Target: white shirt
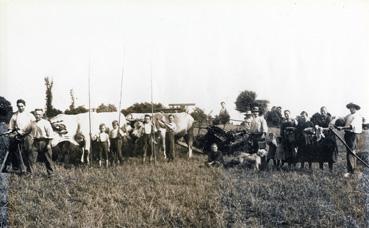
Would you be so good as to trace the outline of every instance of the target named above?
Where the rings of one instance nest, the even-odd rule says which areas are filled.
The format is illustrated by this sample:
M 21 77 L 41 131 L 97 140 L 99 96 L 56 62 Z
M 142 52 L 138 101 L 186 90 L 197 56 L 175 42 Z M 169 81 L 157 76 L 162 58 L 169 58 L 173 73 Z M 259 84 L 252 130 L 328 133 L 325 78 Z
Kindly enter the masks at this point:
M 353 113 L 355 114 L 350 114 L 345 117 L 345 127 L 350 127 L 351 125 L 352 129 L 350 130 L 348 130 L 348 131 L 359 134 L 362 133 L 362 118 L 358 113 L 358 112 Z
M 97 140 L 100 142 L 108 142 L 109 144 L 109 136 L 108 134 L 104 132 L 100 132 L 97 136 Z
M 143 125 L 144 129 L 144 133 L 147 134 L 151 134 L 152 127 L 155 133 L 156 131 L 156 129 L 151 122 L 147 123 L 144 123 Z
M 126 135 L 118 126 L 115 130 L 114 127 L 110 132 L 110 138 L 115 139 L 119 137 L 117 136 L 121 135 L 119 136 L 124 136 Z M 119 131 L 119 135 L 118 134 L 118 130 Z
M 254 118 L 251 124 L 251 130 L 252 132 L 261 133 L 267 133 L 268 131 L 268 129 L 266 121 L 262 116 L 259 116 Z
M 34 138 L 40 139 L 41 138 L 54 138 L 52 137 L 53 132 L 52 127 L 49 121 L 48 121 L 44 119 L 40 119 L 39 121 L 36 121 L 36 129 L 35 133 Z
M 34 121 L 35 123 L 35 116 L 30 113 L 23 111 L 22 113 L 18 112 L 17 112 L 12 116 L 10 121 L 9 124 L 9 128 L 12 130 L 18 128 L 20 129 L 20 133 L 22 134 L 26 133 L 28 129 L 30 129 L 31 126 Z

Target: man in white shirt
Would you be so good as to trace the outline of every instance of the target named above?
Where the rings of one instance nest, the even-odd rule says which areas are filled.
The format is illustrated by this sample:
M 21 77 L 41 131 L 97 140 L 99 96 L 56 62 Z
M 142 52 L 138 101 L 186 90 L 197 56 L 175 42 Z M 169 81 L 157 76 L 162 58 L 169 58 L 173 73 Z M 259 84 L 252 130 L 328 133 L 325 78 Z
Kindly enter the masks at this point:
M 345 126 L 343 127 L 338 127 L 338 129 L 343 130 L 345 130 L 345 136 L 344 134 L 345 141 L 346 143 L 353 152 L 354 153 L 356 153 L 356 147 L 358 134 L 362 133 L 362 118 L 357 111 L 360 110 L 360 106 L 356 104 L 352 103 L 350 103 L 345 106 L 350 110 L 350 114 L 345 117 Z M 347 156 L 346 154 L 347 162 L 347 170 L 348 172 L 343 176 L 348 177 L 350 176 L 350 175 L 355 173 L 356 165 L 356 158 L 352 155 L 348 149 L 347 150 Z
M 154 139 L 154 137 L 153 137 L 156 131 L 157 131 L 156 128 L 152 122 L 151 117 L 150 115 L 146 114 L 144 117 L 143 129 L 144 131 L 142 136 L 143 144 L 143 162 L 145 162 L 146 157 L 149 152 L 150 154 L 150 160 L 155 159 L 154 149 L 153 145 Z
M 252 110 L 253 116 L 253 120 L 251 124 L 251 132 L 254 133 L 263 133 L 262 138 L 266 138 L 265 137 L 268 131 L 268 127 L 266 121 L 263 116 L 260 116 L 259 113 L 259 109 L 258 107 L 254 107 Z
M 32 148 L 34 158 L 35 156 L 36 158 L 38 153 L 39 154 L 45 164 L 47 171 L 48 175 L 51 176 L 53 175 L 54 171 L 52 159 L 52 151 L 51 144 L 50 142 L 53 137 L 53 131 L 50 122 L 44 119 L 43 118 L 44 113 L 42 109 L 35 109 L 34 114 L 36 119 L 35 123 L 36 127 L 34 135 L 34 140 Z
M 16 137 L 10 139 L 9 152 L 10 150 L 10 157 L 8 161 L 12 161 L 13 169 L 18 167 L 19 166 L 21 173 L 25 173 L 32 174 L 32 164 L 34 159 L 32 153 L 33 136 L 32 134 L 34 130 L 35 124 L 35 117 L 30 113 L 25 111 L 26 103 L 23 99 L 17 99 L 17 105 L 18 111 L 13 114 L 9 123 L 9 130 L 12 131 L 17 130 L 18 133 Z M 22 153 L 20 154 L 17 149 L 21 149 Z

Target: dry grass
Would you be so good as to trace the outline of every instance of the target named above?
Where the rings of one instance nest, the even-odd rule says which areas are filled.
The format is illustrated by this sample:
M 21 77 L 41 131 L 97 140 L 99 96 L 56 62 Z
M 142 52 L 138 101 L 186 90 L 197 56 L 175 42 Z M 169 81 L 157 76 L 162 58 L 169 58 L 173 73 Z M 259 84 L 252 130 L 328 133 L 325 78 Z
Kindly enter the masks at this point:
M 257 172 L 236 168 L 227 170 L 207 168 L 203 166 L 204 156 L 199 155 L 189 161 L 183 156 L 171 164 L 160 161 L 157 165 L 151 164 L 142 165 L 139 159 L 134 158 L 122 166 L 109 169 L 89 168 L 79 168 L 65 169 L 58 165 L 57 175 L 50 180 L 44 174 L 44 167 L 38 167 L 38 171 L 32 179 L 15 176 L 11 178 L 9 197 L 9 221 L 11 226 L 64 227 L 169 227 L 225 227 L 229 226 L 236 227 L 339 227 L 357 224 L 362 227 L 364 223 L 364 195 L 361 190 L 358 178 L 346 179 L 342 177 L 345 166 L 344 153 L 340 152 L 340 159 L 333 173 L 318 170 L 315 166 L 314 171 L 298 171 L 294 172 L 276 171 Z
M 68 170 L 58 167 L 58 175 L 50 180 L 40 174 L 32 179 L 22 178 L 16 176 L 12 177 L 10 196 L 10 224 L 17 226 L 74 226 L 91 227 L 114 226 L 194 226 L 219 226 L 223 220 L 220 208 L 218 176 L 221 170 L 214 169 L 198 168 L 203 159 L 196 158 L 190 161 L 182 158 L 172 163 L 161 162 L 157 165 L 151 164 L 142 165 L 137 158 L 122 166 L 108 169 L 101 168 L 72 169 Z
M 232 169 L 227 175 L 229 181 L 223 183 L 223 204 L 227 207 L 227 212 L 224 218 L 228 225 L 239 227 L 239 226 L 258 227 L 263 225 L 267 227 L 275 227 L 279 226 L 288 227 L 346 227 L 355 223 L 364 224 L 364 206 L 363 202 L 364 196 L 360 191 L 357 178 L 348 180 L 342 178 L 342 175 L 332 174 L 328 172 L 314 171 L 313 173 L 305 171 L 303 172 L 278 172 L 272 173 L 268 172 L 254 173 L 246 172 L 240 169 Z

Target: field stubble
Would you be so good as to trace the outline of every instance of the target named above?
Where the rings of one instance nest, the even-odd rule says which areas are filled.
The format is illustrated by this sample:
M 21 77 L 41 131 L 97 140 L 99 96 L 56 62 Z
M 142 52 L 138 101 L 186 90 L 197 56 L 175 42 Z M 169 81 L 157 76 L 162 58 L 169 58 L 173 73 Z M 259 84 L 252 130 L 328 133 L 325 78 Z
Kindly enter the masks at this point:
M 345 170 L 345 154 L 341 144 L 339 160 L 333 172 L 318 170 L 316 164 L 313 171 L 265 171 L 259 172 L 237 168 L 225 170 L 218 168 L 206 168 L 203 164 L 206 158 L 200 154 L 188 161 L 183 152 L 172 164 L 160 160 L 157 164 L 141 164 L 141 159 L 133 158 L 121 166 L 107 169 L 94 167 L 65 169 L 61 166 L 57 166 L 57 175 L 50 179 L 46 177 L 44 167 L 38 165 L 36 175 L 32 178 L 12 176 L 10 181 L 9 198 L 9 222 L 11 226 L 64 227 L 160 227 L 164 226 L 189 227 L 343 227 L 365 226 L 365 196 L 358 178 L 345 179 L 341 176 Z

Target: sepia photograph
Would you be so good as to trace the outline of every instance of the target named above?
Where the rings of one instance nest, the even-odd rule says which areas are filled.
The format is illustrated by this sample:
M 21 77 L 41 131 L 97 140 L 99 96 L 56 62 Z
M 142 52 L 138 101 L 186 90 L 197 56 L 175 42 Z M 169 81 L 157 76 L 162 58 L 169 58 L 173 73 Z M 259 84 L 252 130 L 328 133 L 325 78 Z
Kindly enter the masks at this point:
M 211 1 L 201 0 L 0 0 L 0 227 L 356 227 L 369 227 L 369 0 L 215 0 Z

